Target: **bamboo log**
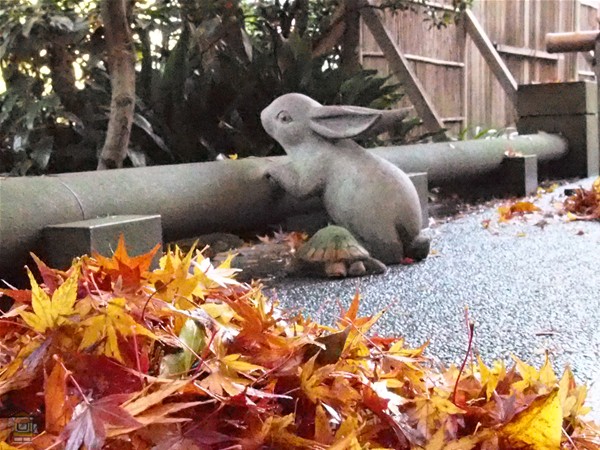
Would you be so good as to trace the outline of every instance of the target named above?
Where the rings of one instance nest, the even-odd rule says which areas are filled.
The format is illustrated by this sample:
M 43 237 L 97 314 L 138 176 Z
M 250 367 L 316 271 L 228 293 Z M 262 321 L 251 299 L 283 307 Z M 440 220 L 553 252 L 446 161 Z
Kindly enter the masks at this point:
M 323 207 L 318 199 L 300 201 L 283 194 L 274 192 L 262 174 L 270 163 L 284 161 L 286 157 L 274 157 L 149 167 L 31 177 L 0 178 L 0 278 L 21 272 L 30 251 L 40 254 L 42 250 L 42 231 L 46 226 L 112 215 L 161 214 L 164 238 L 170 241 L 216 231 L 256 230 L 281 221 L 288 216 L 316 211 Z M 567 142 L 559 136 L 541 133 L 509 140 L 502 139 L 389 147 L 373 149 L 374 153 L 389 160 L 407 172 L 428 172 L 429 183 L 436 184 L 491 172 L 500 167 L 505 153 L 509 148 L 525 155 L 535 154 L 540 162 L 561 158 L 567 152 Z
M 550 53 L 573 52 L 578 52 L 593 51 L 595 48 L 595 43 L 600 33 L 597 29 L 592 31 L 567 32 L 561 33 L 547 33 L 545 38 L 546 44 L 546 50 Z

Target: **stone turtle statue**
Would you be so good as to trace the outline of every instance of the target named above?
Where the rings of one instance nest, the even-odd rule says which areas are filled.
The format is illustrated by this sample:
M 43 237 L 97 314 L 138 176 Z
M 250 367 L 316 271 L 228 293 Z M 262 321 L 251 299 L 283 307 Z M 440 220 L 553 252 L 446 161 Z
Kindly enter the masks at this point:
M 386 264 L 398 264 L 406 257 L 418 260 L 426 258 L 429 252 L 429 238 L 422 233 L 421 209 L 417 192 L 409 177 L 401 170 L 389 162 L 366 150 L 350 139 L 367 133 L 378 125 L 391 112 L 351 106 L 324 106 L 303 94 L 291 93 L 275 99 L 261 114 L 261 121 L 267 133 L 280 143 L 290 158 L 286 163 L 274 163 L 264 172 L 267 178 L 293 196 L 301 198 L 317 195 L 321 197 L 327 212 L 333 222 L 348 229 L 364 246 L 374 258 Z
M 334 277 L 359 276 L 384 273 L 387 267 L 381 262 L 371 257 L 369 253 L 354 237 L 347 229 L 339 226 L 330 225 L 319 230 L 297 250 L 295 262 L 293 265 L 292 274 L 305 275 L 312 275 Z

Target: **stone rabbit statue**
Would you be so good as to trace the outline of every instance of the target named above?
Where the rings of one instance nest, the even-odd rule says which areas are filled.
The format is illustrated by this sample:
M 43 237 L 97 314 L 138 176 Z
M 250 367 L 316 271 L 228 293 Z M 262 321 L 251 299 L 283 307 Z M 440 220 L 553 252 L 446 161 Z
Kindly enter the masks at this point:
M 261 121 L 267 133 L 280 143 L 290 158 L 286 163 L 271 165 L 264 175 L 293 196 L 300 198 L 316 195 L 321 197 L 327 212 L 333 222 L 348 229 L 363 244 L 373 257 L 387 264 L 398 264 L 406 257 L 418 260 L 426 258 L 429 252 L 429 240 L 421 231 L 422 226 L 421 209 L 416 189 L 407 175 L 391 163 L 366 150 L 350 139 L 381 128 L 381 122 L 389 121 L 391 116 L 397 120 L 406 116 L 409 112 L 383 111 L 351 106 L 324 106 L 303 94 L 291 93 L 275 99 L 261 114 Z

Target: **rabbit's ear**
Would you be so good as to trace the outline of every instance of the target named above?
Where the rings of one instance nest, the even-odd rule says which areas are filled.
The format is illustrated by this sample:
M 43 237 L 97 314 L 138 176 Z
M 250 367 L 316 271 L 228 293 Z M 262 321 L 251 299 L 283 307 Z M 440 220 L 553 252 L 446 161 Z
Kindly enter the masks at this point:
M 370 129 L 381 117 L 381 111 L 367 108 L 351 106 L 319 106 L 311 109 L 309 116 L 309 124 L 311 129 L 321 136 L 330 139 L 344 139 L 356 137 Z

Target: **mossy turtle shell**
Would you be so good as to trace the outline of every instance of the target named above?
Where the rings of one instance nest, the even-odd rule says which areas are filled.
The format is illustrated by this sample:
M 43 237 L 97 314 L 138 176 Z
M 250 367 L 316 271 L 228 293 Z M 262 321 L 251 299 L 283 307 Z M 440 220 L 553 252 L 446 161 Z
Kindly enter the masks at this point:
M 316 232 L 297 252 L 297 257 L 304 261 L 316 263 L 322 262 L 327 263 L 338 261 L 353 261 L 365 259 L 370 256 L 368 252 L 354 237 L 348 230 L 340 226 L 330 225 Z

